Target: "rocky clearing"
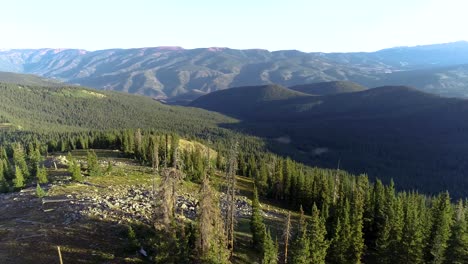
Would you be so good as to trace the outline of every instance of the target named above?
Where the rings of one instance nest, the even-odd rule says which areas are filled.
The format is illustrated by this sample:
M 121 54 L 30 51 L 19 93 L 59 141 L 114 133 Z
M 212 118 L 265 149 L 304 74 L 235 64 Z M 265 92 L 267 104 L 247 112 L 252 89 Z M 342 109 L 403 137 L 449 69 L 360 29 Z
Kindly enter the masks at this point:
M 153 191 L 153 177 L 149 168 L 121 162 L 116 165 L 112 176 L 89 178 L 82 184 L 69 182 L 67 174 L 63 168 L 56 171 L 52 168 L 48 175 L 55 180 L 44 187 L 49 194 L 43 198 L 36 197 L 35 188 L 30 187 L 19 192 L 0 195 L 0 263 L 58 263 L 57 245 L 61 247 L 64 263 L 143 263 L 147 260 L 137 252 L 129 252 L 126 231 L 129 224 L 137 224 L 150 227 L 154 206 Z M 183 182 L 177 201 L 178 218 L 195 219 L 198 206 L 198 185 L 191 183 Z M 251 213 L 250 200 L 245 196 L 238 195 L 237 201 L 238 233 L 239 247 L 249 251 L 249 236 L 245 234 L 248 229 L 248 219 Z M 239 182 L 241 187 L 249 182 L 244 179 Z M 275 215 L 273 211 L 265 214 L 273 219 Z M 239 264 L 243 262 L 242 254 L 238 260 Z M 158 177 L 156 177 L 154 184 L 158 185 Z M 222 202 L 222 209 L 228 206 Z

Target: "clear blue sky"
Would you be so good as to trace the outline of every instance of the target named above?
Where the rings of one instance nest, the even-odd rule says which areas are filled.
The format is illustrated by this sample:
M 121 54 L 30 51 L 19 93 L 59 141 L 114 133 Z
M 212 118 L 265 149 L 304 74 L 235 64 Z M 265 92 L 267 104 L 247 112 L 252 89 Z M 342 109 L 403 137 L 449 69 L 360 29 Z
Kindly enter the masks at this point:
M 0 48 L 78 48 L 90 50 L 163 46 L 181 46 L 185 48 L 207 47 L 258 48 L 271 50 L 294 49 L 310 52 L 315 51 L 331 52 L 340 51 L 372 51 L 389 47 L 451 42 L 461 40 L 468 40 L 468 1 L 464 0 L 164 0 L 28 0 L 10 0 L 1 2 L 0 29 L 1 38 Z

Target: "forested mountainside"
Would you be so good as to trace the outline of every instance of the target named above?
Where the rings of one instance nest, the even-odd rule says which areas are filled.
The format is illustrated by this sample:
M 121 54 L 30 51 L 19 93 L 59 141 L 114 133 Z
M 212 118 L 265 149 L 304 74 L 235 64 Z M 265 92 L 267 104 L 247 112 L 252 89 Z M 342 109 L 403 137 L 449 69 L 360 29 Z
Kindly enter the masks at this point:
M 318 52 L 308 53 L 292 50 L 287 51 L 247 50 L 238 50 L 226 48 L 213 48 L 185 49 L 178 47 L 165 47 L 90 51 L 69 49 L 7 50 L 0 51 L 0 70 L 5 71 L 36 74 L 44 77 L 55 78 L 74 84 L 79 84 L 105 90 L 113 90 L 141 94 L 161 99 L 168 99 L 179 96 L 192 98 L 194 93 L 207 93 L 232 87 L 274 84 L 289 86 L 328 81 L 352 81 L 369 88 L 386 85 L 410 85 L 424 91 L 451 97 L 466 97 L 468 69 L 468 45 L 465 41 L 445 44 L 387 49 L 368 53 L 324 53 Z
M 215 113 L 199 109 L 165 105 L 147 97 L 107 91 L 99 91 L 82 87 L 46 87 L 9 84 L 0 84 L 0 121 L 3 126 L 26 131 L 49 132 L 53 131 L 76 132 L 87 130 L 103 130 L 129 128 L 138 128 L 167 130 L 176 131 L 183 134 L 195 132 L 201 134 L 209 130 L 215 131 L 223 129 L 216 128 L 218 124 L 236 122 L 234 119 Z
M 63 86 L 64 84 L 56 80 L 49 79 L 40 77 L 36 75 L 28 74 L 21 74 L 9 72 L 0 72 L 0 83 L 18 84 L 22 85 L 39 86 L 45 86 L 49 87 L 58 86 Z
M 447 98 L 421 92 L 413 88 L 405 87 L 380 87 L 364 91 L 323 96 L 300 95 L 269 100 L 267 94 L 292 94 L 292 90 L 277 86 L 248 87 L 252 94 L 256 92 L 258 96 L 246 96 L 246 87 L 234 88 L 209 94 L 195 100 L 191 105 L 226 114 L 243 120 L 228 127 L 270 139 L 270 144 L 274 150 L 306 163 L 332 168 L 341 167 L 356 173 L 365 172 L 374 177 L 380 177 L 387 182 L 392 178 L 403 188 L 431 192 L 437 192 L 448 188 L 456 196 L 465 196 L 468 181 L 464 174 L 467 168 L 463 158 L 468 149 L 466 142 L 468 100 Z

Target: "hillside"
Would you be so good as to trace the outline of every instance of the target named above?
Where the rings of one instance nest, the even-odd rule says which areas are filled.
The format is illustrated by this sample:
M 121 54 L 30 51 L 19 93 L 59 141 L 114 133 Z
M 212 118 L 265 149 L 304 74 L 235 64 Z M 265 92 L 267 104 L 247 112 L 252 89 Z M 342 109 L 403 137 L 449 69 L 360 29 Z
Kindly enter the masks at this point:
M 253 49 L 249 50 L 238 50 L 226 48 L 213 48 L 185 49 L 178 47 L 164 47 L 91 51 L 68 49 L 10 50 L 0 51 L 0 70 L 24 73 L 30 73 L 105 90 L 112 90 L 145 95 L 160 99 L 166 99 L 186 94 L 190 95 L 194 89 L 205 93 L 240 86 L 265 85 L 274 83 L 288 87 L 303 84 L 331 81 L 351 81 L 367 87 L 373 87 L 385 85 L 410 85 L 422 90 L 448 96 L 466 97 L 468 69 L 464 67 L 456 68 L 456 73 L 446 68 L 468 63 L 468 58 L 465 54 L 468 47 L 467 41 L 446 44 L 396 48 L 366 53 L 326 53 L 316 52 L 308 53 L 292 50 L 270 52 L 266 50 Z M 427 75 L 421 76 L 417 71 L 427 70 Z
M 0 83 L 4 83 L 17 84 L 24 85 L 45 86 L 55 86 L 64 85 L 58 81 L 41 77 L 35 75 L 29 74 L 21 74 L 9 72 L 0 72 Z
M 275 101 L 259 102 L 253 112 L 249 102 L 246 107 L 235 96 L 230 97 L 225 93 L 213 93 L 206 104 L 202 104 L 204 97 L 198 98 L 193 105 L 240 118 L 243 122 L 228 127 L 237 129 L 270 139 L 270 147 L 274 150 L 307 163 L 333 168 L 340 162 L 340 167 L 357 173 L 366 172 L 372 177 L 380 177 L 386 180 L 393 178 L 402 188 L 423 190 L 435 192 L 448 188 L 456 196 L 465 194 L 468 181 L 463 174 L 468 167 L 459 161 L 468 150 L 466 131 L 468 130 L 468 101 L 441 97 L 421 92 L 413 88 L 403 87 L 378 87 L 378 88 L 357 92 L 323 96 L 305 96 Z M 237 105 L 237 112 L 222 104 L 216 105 L 209 102 L 217 102 L 216 95 L 223 95 L 217 99 Z M 237 90 L 231 89 L 231 95 Z
M 289 89 L 312 95 L 326 95 L 344 93 L 354 92 L 366 90 L 367 88 L 358 84 L 352 82 L 344 81 L 331 81 L 329 82 L 325 82 L 306 84 L 289 87 Z
M 207 95 L 201 97 L 190 103 L 190 106 L 203 108 L 209 110 L 218 112 L 234 116 L 244 116 L 256 111 L 264 105 L 265 103 L 279 101 L 308 96 L 303 93 L 291 90 L 287 88 L 277 85 L 267 85 L 263 86 L 254 86 L 240 87 L 213 92 Z
M 0 84 L 0 123 L 6 123 L 10 126 L 22 130 L 39 132 L 44 131 L 63 131 L 72 132 L 88 130 L 100 130 L 134 128 L 168 130 L 177 131 L 181 133 L 201 133 L 206 130 L 217 131 L 222 134 L 217 127 L 218 124 L 236 122 L 234 120 L 218 114 L 198 109 L 178 107 L 165 105 L 146 97 L 106 91 L 98 91 L 81 87 L 44 87 L 7 84 Z

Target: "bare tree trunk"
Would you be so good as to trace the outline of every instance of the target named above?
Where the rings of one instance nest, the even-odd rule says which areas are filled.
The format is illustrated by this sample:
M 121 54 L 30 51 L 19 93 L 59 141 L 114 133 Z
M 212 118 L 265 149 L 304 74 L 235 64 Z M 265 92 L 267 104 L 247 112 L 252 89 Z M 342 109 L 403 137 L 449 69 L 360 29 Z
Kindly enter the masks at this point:
M 61 246 L 57 246 L 58 253 L 59 257 L 59 260 L 60 264 L 63 264 L 63 261 L 60 247 Z
M 231 147 L 229 155 L 229 159 L 227 164 L 225 180 L 226 182 L 226 198 L 227 206 L 225 214 L 225 231 L 227 239 L 227 247 L 230 251 L 230 257 L 232 258 L 234 250 L 234 234 L 236 207 L 236 181 L 237 157 L 237 152 L 238 142 L 235 142 Z
M 155 178 L 157 173 L 158 175 L 159 167 L 159 147 L 157 138 L 154 138 L 153 141 L 153 152 L 152 157 L 153 155 L 152 166 L 153 170 L 152 185 L 152 197 L 154 204 L 154 208 L 156 208 L 155 189 L 156 188 L 155 183 Z
M 167 162 L 168 156 L 168 134 L 166 134 L 165 137 L 165 146 L 164 161 L 164 167 L 167 168 L 167 166 L 168 160 Z
M 236 205 L 235 192 L 235 177 L 234 175 L 234 180 L 232 180 L 231 195 L 231 202 L 230 207 L 231 205 L 230 212 L 230 217 L 229 238 L 228 236 L 229 241 L 228 241 L 230 248 L 230 258 L 234 257 L 233 256 L 234 248 L 234 236 L 235 216 Z
M 289 210 L 288 213 L 286 225 L 284 236 L 285 238 L 285 242 L 284 259 L 284 263 L 286 264 L 288 260 L 288 251 L 289 241 L 291 230 L 291 214 Z
M 337 169 L 335 173 L 334 179 L 333 196 L 333 204 L 336 204 L 336 202 L 338 194 L 337 195 L 339 183 L 339 178 L 338 173 L 340 165 L 340 159 L 338 162 Z

